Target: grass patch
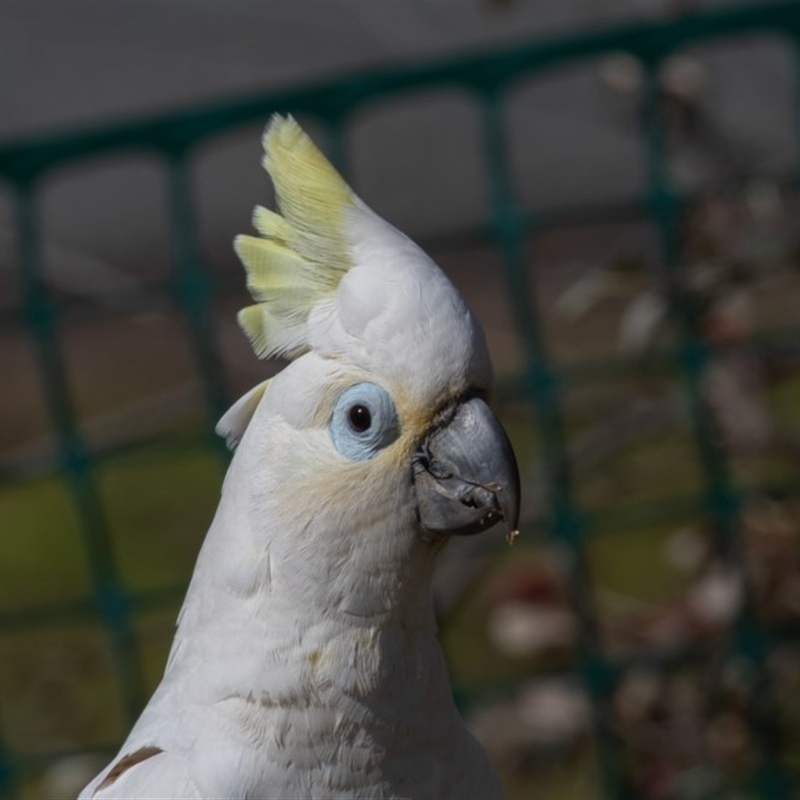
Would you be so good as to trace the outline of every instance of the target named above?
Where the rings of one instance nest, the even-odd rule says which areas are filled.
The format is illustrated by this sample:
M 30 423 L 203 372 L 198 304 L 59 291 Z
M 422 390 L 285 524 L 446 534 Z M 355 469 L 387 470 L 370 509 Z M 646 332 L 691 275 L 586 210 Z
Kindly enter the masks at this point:
M 57 477 L 20 485 L 5 486 L 0 489 L 0 519 L 3 523 L 0 538 L 0 611 L 85 597 L 89 594 L 90 582 L 79 520 L 65 485 Z
M 187 455 L 168 455 L 157 461 L 145 456 L 119 461 L 104 468 L 99 477 L 100 493 L 122 581 L 127 588 L 137 590 L 160 588 L 188 582 L 199 549 L 218 502 L 224 467 L 215 453 L 191 453 Z M 4 526 L 0 542 L 0 610 L 9 610 L 86 597 L 92 592 L 81 523 L 67 489 L 60 478 L 48 478 L 25 484 L 7 486 L 0 489 L 0 517 Z
M 85 624 L 56 629 L 0 635 L 0 694 L 3 698 L 0 717 L 6 742 L 15 752 L 32 753 L 95 747 L 120 739 L 126 728 L 116 676 L 106 636 L 98 624 Z
M 201 544 L 212 520 L 220 495 L 224 466 L 216 454 L 199 452 L 183 455 L 172 455 L 156 460 L 149 456 L 128 459 L 107 466 L 100 475 L 101 491 L 111 530 L 116 558 L 122 580 L 131 589 L 146 590 L 188 583 Z
M 665 559 L 666 542 L 676 533 L 676 527 L 633 530 L 603 534 L 591 540 L 587 548 L 587 558 L 594 585 L 643 602 L 659 602 L 673 596 L 686 587 L 687 579 L 685 574 L 675 570 Z

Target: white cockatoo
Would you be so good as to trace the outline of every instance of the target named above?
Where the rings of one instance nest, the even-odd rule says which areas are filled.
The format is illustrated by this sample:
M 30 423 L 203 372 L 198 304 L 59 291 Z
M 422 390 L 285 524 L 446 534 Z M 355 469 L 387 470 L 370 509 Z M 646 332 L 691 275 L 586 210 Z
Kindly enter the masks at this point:
M 265 166 L 274 181 L 280 214 L 258 206 L 253 219 L 260 236 L 239 236 L 235 243 L 256 303 L 238 316 L 258 356 L 283 355 L 291 362 L 282 371 L 241 398 L 221 420 L 217 429 L 236 449 L 182 609 L 163 680 L 116 757 L 81 793 L 88 798 L 494 798 L 502 792 L 486 755 L 464 725 L 453 702 L 445 662 L 436 634 L 431 587 L 434 560 L 452 534 L 478 533 L 503 520 L 513 534 L 519 519 L 519 477 L 510 442 L 486 402 L 493 376 L 482 330 L 447 277 L 416 245 L 369 209 L 353 192 L 292 118 L 275 117 L 264 134 Z

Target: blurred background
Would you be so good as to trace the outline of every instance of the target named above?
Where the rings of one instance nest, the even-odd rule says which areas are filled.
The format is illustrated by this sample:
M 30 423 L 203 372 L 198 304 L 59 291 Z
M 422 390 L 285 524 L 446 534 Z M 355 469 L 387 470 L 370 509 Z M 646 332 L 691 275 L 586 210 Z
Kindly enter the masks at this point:
M 460 707 L 499 768 L 509 797 L 673 799 L 797 797 L 800 744 L 800 236 L 798 221 L 798 3 L 655 0 L 399 0 L 109 2 L 0 2 L 0 635 L 0 797 L 71 797 L 113 753 L 161 676 L 181 599 L 216 503 L 228 456 L 212 427 L 229 403 L 282 365 L 256 361 L 233 316 L 249 301 L 230 240 L 249 229 L 252 205 L 273 202 L 260 162 L 260 132 L 272 111 L 292 112 L 344 171 L 370 206 L 424 245 L 457 284 L 486 328 L 498 378 L 497 403 L 523 470 L 523 534 L 511 549 L 498 533 L 458 543 L 447 551 L 435 584 L 442 634 Z

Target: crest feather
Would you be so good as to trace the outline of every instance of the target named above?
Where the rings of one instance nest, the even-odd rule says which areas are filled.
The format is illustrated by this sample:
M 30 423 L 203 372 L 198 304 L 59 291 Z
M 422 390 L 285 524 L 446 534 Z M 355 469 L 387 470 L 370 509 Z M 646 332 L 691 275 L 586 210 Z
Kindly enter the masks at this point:
M 240 309 L 237 320 L 249 339 L 252 347 L 258 358 L 277 357 L 284 357 L 291 360 L 303 353 L 306 349 L 305 336 L 305 318 L 293 321 L 289 316 L 280 317 L 270 312 L 268 304 L 261 303 Z
M 258 206 L 254 209 L 253 223 L 260 237 L 242 235 L 235 238 L 234 247 L 247 272 L 247 286 L 257 305 L 243 309 L 237 317 L 259 358 L 279 355 L 294 359 L 307 349 L 306 322 L 314 305 L 337 288 L 342 277 L 353 264 L 345 234 L 345 212 L 355 199 L 351 189 L 293 118 L 275 115 L 267 127 L 263 140 L 265 154 L 263 163 L 274 183 L 279 213 Z
M 228 448 L 234 450 L 238 444 L 269 384 L 269 379 L 259 384 L 237 400 L 218 422 L 215 429 L 217 434 L 225 438 Z

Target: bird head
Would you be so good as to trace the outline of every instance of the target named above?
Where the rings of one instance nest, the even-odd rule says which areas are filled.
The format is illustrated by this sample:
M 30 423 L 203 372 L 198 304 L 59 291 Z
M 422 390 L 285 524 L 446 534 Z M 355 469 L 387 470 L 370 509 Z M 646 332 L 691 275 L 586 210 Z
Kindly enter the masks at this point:
M 237 236 L 234 246 L 247 271 L 247 285 L 256 303 L 242 310 L 238 318 L 258 357 L 283 356 L 290 362 L 282 371 L 241 398 L 221 420 L 217 429 L 237 450 L 224 493 L 234 492 L 255 535 L 255 547 L 265 546 L 286 580 L 327 603 L 356 614 L 390 610 L 410 588 L 428 580 L 433 557 L 450 536 L 479 533 L 503 520 L 510 532 L 518 528 L 519 476 L 511 444 L 488 404 L 493 375 L 483 332 L 459 293 L 432 260 L 412 241 L 366 207 L 293 119 L 275 116 L 264 134 L 264 164 L 276 188 L 277 211 L 256 207 L 253 221 L 259 236 Z

